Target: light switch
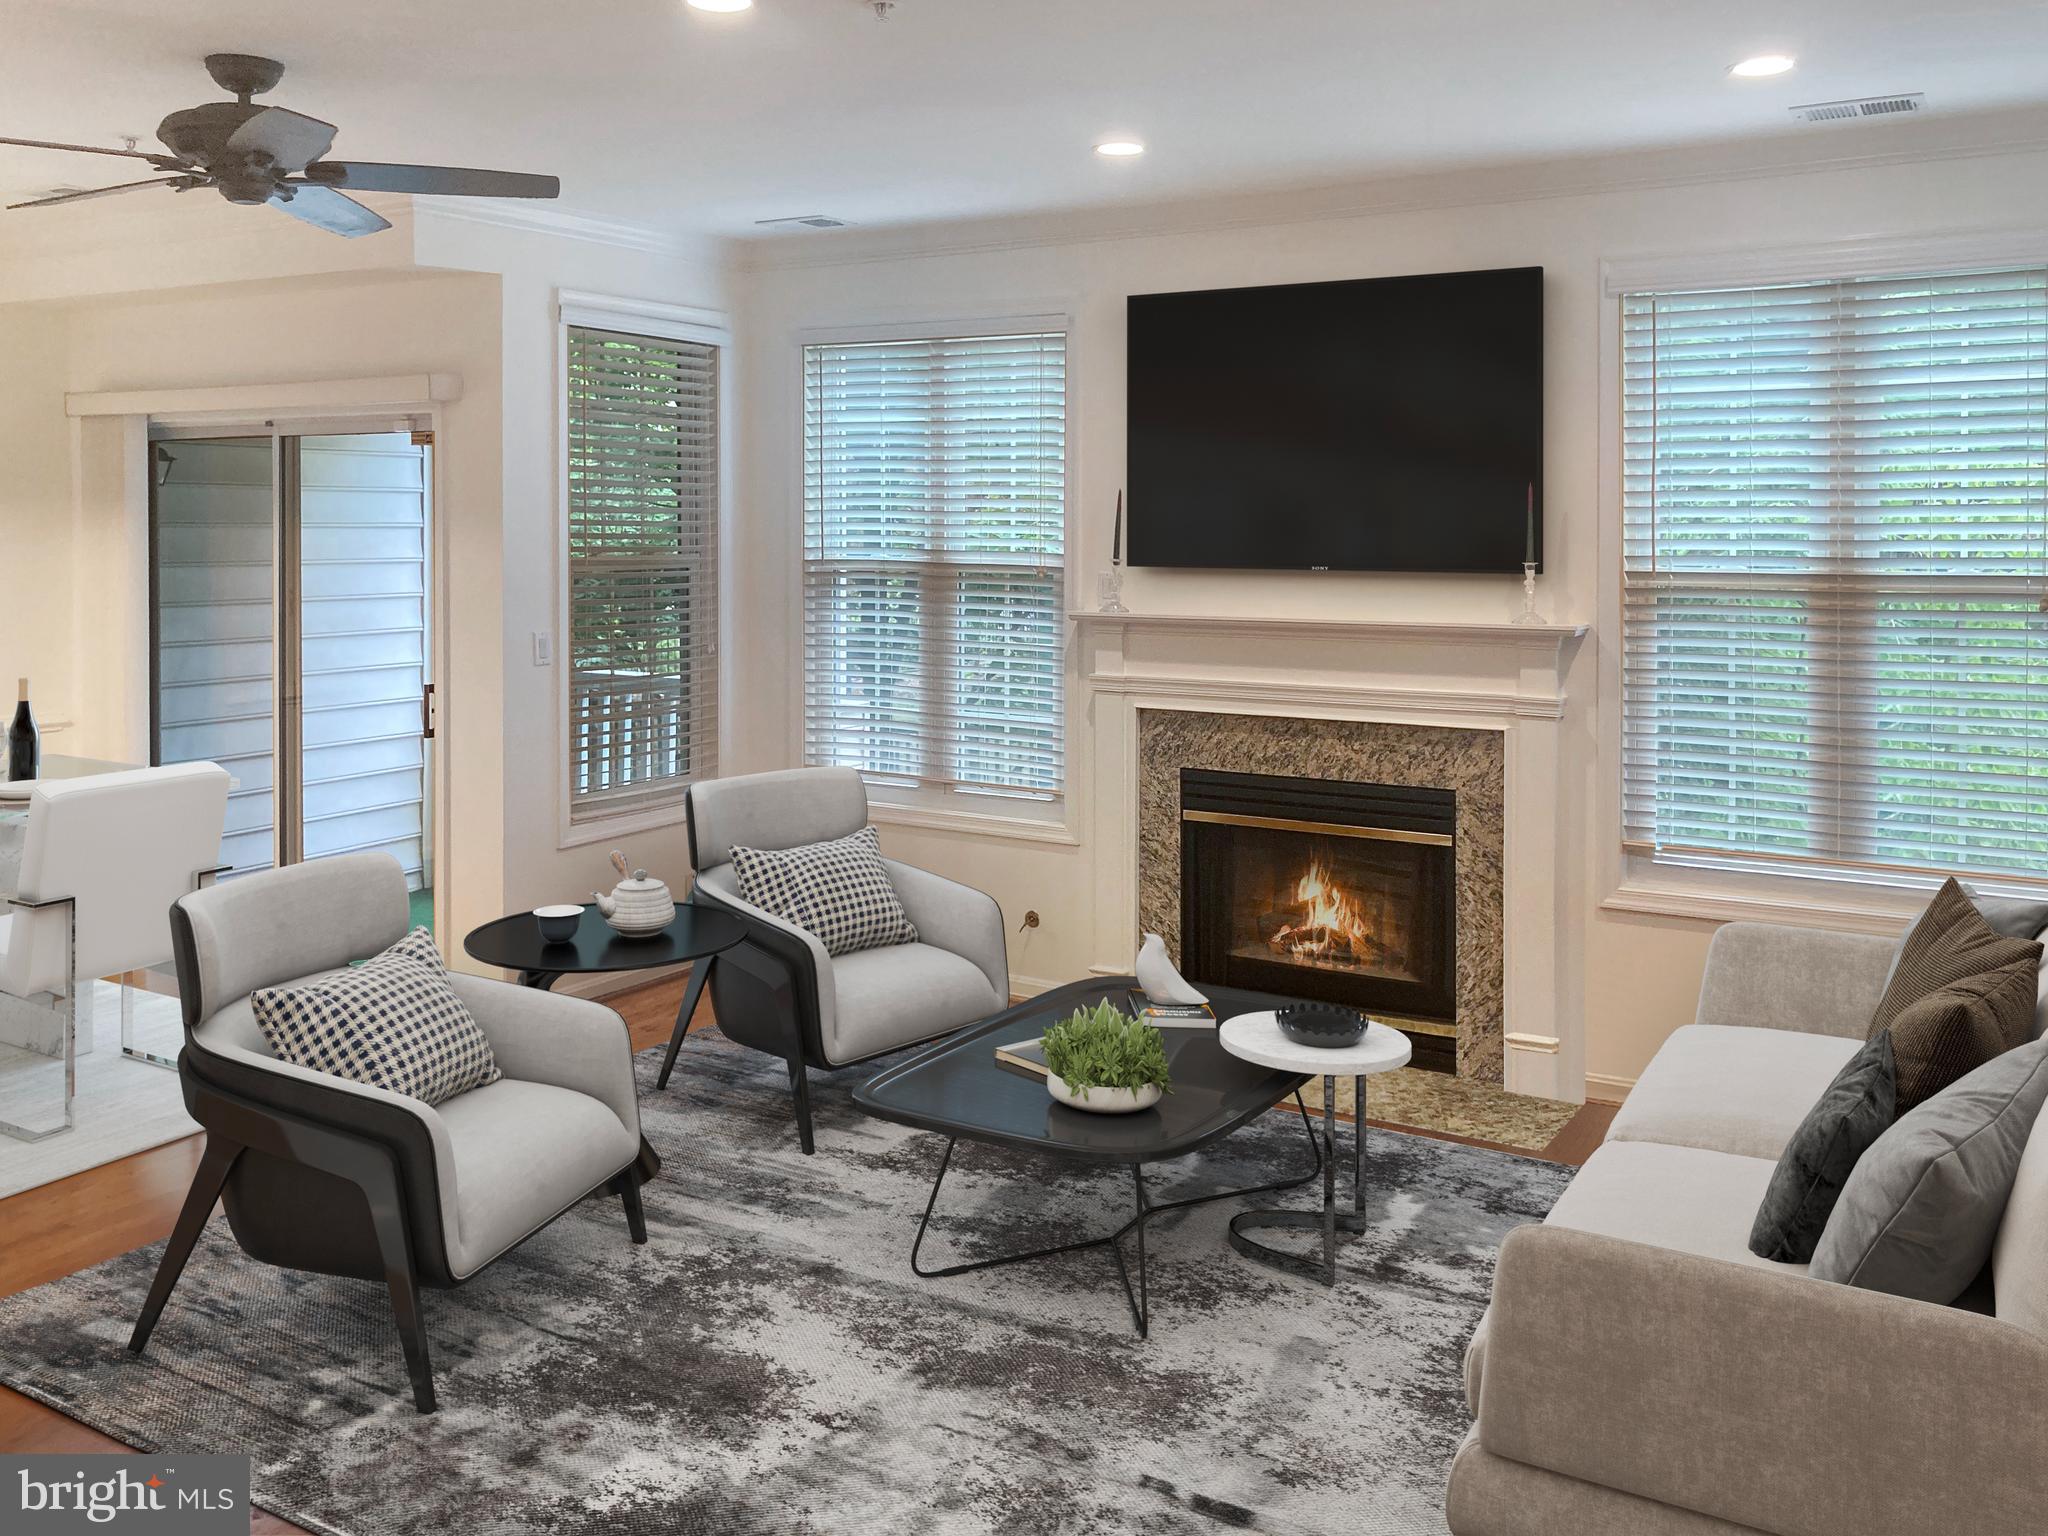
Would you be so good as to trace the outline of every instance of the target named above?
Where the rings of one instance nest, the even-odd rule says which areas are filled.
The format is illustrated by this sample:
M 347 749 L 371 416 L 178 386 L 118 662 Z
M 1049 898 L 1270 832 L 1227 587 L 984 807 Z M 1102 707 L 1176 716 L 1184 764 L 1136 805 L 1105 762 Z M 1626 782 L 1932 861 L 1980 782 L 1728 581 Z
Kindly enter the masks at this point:
M 549 633 L 536 631 L 532 633 L 533 664 L 537 667 L 546 667 L 552 664 L 552 637 Z

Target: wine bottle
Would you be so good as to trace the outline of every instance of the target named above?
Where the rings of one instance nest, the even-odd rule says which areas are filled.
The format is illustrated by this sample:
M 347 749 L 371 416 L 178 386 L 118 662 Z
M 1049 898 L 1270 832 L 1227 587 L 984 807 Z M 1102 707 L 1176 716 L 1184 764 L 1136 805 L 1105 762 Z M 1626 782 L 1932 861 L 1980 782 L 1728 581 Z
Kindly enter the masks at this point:
M 40 738 L 30 705 L 28 678 L 22 677 L 19 684 L 19 701 L 7 734 L 8 781 L 34 780 L 38 776 L 40 761 Z

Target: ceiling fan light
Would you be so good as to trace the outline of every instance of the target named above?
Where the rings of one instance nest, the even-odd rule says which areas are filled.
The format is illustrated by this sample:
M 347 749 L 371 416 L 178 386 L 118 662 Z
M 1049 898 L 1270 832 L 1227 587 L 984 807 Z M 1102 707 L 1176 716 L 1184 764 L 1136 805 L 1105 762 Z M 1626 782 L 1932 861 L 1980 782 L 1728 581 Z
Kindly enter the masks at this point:
M 1108 158 L 1130 158 L 1143 155 L 1147 147 L 1139 140 L 1127 138 L 1110 138 L 1097 143 L 1094 147 L 1096 155 Z

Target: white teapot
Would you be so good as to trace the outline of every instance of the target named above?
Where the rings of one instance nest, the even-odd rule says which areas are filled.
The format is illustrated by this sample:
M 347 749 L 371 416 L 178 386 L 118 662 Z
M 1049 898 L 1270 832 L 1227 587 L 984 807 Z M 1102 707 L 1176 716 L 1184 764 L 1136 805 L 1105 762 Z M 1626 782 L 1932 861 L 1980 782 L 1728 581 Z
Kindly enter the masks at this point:
M 630 937 L 650 937 L 666 929 L 675 917 L 675 904 L 668 886 L 661 880 L 650 878 L 644 869 L 635 869 L 616 886 L 610 896 L 593 892 L 596 906 L 609 925 L 622 935 Z M 609 857 L 621 876 L 627 876 L 628 866 L 621 851 L 614 849 Z

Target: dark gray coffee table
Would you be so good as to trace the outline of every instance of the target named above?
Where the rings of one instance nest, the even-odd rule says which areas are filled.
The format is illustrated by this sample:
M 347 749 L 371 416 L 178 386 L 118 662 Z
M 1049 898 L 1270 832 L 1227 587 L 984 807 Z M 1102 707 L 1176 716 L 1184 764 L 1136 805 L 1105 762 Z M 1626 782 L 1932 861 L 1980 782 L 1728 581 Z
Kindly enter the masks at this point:
M 1034 1037 L 1075 1009 L 1107 999 L 1129 1009 L 1132 977 L 1071 983 L 999 1013 L 886 1070 L 854 1090 L 854 1103 L 877 1117 L 944 1135 L 948 1141 L 910 1253 L 913 1271 L 923 1278 L 944 1277 L 1106 1245 L 1112 1253 L 1140 1337 L 1149 1332 L 1145 1224 L 1157 1214 L 1211 1202 L 1298 1187 L 1321 1173 L 1322 1155 L 1298 1092 L 1307 1077 L 1242 1061 L 1223 1051 L 1213 1028 L 1164 1030 L 1173 1090 L 1153 1108 L 1126 1115 L 1096 1115 L 1053 1102 L 1042 1080 L 997 1064 L 994 1047 Z M 1049 1156 L 1130 1169 L 1136 1209 L 1132 1218 L 1113 1233 L 994 1258 L 926 1270 L 918 1259 L 955 1146 L 962 1138 L 1040 1152 Z M 1166 1202 L 1149 1199 L 1143 1165 L 1184 1157 L 1228 1135 L 1293 1095 L 1314 1164 L 1298 1177 Z M 1214 987 L 1210 995 L 1219 1019 L 1275 1007 L 1284 999 Z M 1137 1284 L 1134 1290 L 1120 1241 L 1135 1231 Z

